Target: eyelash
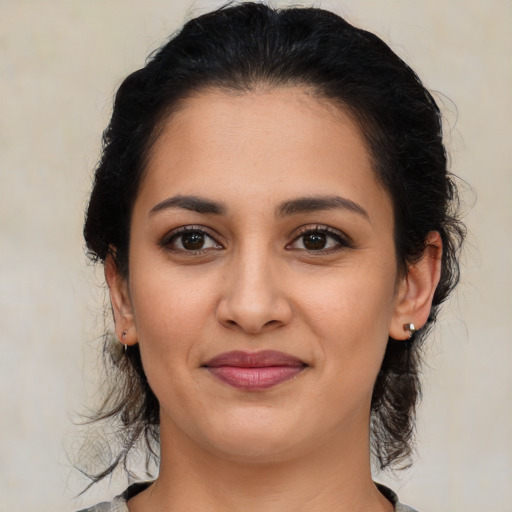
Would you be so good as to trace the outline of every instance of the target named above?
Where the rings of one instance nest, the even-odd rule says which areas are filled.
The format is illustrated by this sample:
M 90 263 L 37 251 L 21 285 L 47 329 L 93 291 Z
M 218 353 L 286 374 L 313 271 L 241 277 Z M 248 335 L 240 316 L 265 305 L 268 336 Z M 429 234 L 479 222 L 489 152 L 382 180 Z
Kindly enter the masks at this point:
M 188 255 L 200 255 L 213 251 L 220 250 L 224 248 L 204 227 L 191 225 L 178 228 L 167 234 L 162 240 L 160 244 L 165 249 L 175 252 L 185 253 Z M 317 225 L 313 226 L 305 226 L 299 229 L 299 233 L 290 244 L 287 244 L 285 248 L 289 250 L 294 250 L 292 246 L 300 240 L 309 235 L 325 235 L 327 241 L 329 238 L 335 241 L 335 246 L 322 249 L 294 248 L 297 250 L 309 253 L 315 255 L 323 255 L 336 252 L 348 248 L 352 248 L 353 244 L 349 237 L 338 231 L 323 225 Z M 194 233 L 202 235 L 205 239 L 209 239 L 214 246 L 212 247 L 200 248 L 196 250 L 187 250 L 185 247 L 179 248 L 171 246 L 184 235 Z
M 160 245 L 166 249 L 175 252 L 187 253 L 189 255 L 203 254 L 215 250 L 219 250 L 223 248 L 221 244 L 201 226 L 195 226 L 184 226 L 176 229 L 166 235 L 162 240 Z M 184 248 L 180 248 L 172 247 L 173 242 L 177 241 L 186 234 L 193 234 L 195 233 L 202 235 L 205 239 L 209 239 L 214 245 L 214 247 L 201 248 L 196 250 L 188 250 Z
M 348 236 L 337 230 L 335 230 L 324 225 L 317 225 L 313 226 L 305 226 L 300 229 L 299 233 L 292 242 L 285 247 L 289 248 L 293 244 L 307 236 L 317 234 L 326 235 L 327 239 L 332 238 L 336 244 L 334 247 L 329 247 L 325 249 L 320 249 L 316 250 L 304 248 L 299 250 L 306 252 L 313 255 L 324 255 L 336 252 L 348 248 L 353 248 L 353 244 L 351 240 Z

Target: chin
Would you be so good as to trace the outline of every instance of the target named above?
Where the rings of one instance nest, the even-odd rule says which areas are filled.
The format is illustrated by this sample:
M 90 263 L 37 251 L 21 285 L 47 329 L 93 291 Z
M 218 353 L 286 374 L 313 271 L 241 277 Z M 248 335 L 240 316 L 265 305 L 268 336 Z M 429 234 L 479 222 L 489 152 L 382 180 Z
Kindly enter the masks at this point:
M 214 425 L 212 422 L 205 432 L 208 445 L 224 458 L 231 460 L 236 460 L 244 462 L 274 462 L 289 457 L 291 453 L 297 451 L 307 443 L 307 438 L 300 418 L 284 418 L 281 410 L 279 415 L 271 414 L 272 408 L 266 407 L 253 407 L 250 411 L 244 410 L 236 411 Z

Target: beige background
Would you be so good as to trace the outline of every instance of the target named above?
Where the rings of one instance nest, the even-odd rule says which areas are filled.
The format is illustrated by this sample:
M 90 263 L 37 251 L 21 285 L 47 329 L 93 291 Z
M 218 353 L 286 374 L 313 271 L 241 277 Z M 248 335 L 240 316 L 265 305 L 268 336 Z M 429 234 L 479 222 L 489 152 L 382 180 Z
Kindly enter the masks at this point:
M 84 482 L 69 463 L 64 446 L 72 453 L 76 442 L 71 421 L 94 380 L 95 356 L 102 327 L 100 273 L 86 265 L 81 238 L 82 214 L 90 184 L 90 174 L 98 157 L 101 133 L 109 117 L 112 94 L 122 77 L 143 64 L 146 55 L 157 46 L 191 14 L 199 13 L 220 2 L 95 0 L 32 1 L 0 0 L 0 381 L 0 512 L 34 511 L 45 512 L 69 511 L 109 494 L 105 486 L 73 503 L 72 497 Z M 414 468 L 391 483 L 404 500 L 424 512 L 492 510 L 496 512 L 512 512 L 510 497 L 512 477 L 512 131 L 512 1 L 491 0 L 327 0 L 315 3 L 346 15 L 350 21 L 379 33 L 420 75 L 431 89 L 440 91 L 454 171 L 474 186 L 464 190 L 470 236 L 465 256 L 463 281 L 430 342 L 429 366 L 425 369 L 425 397 L 420 416 L 418 452 Z M 111 492 L 118 491 L 124 482 L 113 482 Z

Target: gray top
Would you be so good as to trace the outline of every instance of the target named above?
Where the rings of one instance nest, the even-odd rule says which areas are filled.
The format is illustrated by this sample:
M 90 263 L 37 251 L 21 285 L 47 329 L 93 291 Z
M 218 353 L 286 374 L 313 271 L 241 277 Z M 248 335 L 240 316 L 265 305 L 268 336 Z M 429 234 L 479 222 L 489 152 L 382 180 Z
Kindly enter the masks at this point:
M 127 489 L 124 493 L 118 496 L 111 502 L 104 502 L 78 512 L 129 512 L 126 502 L 131 498 L 149 486 L 151 482 L 146 483 L 142 483 L 134 484 Z M 400 503 L 396 494 L 392 490 L 378 483 L 377 486 L 383 495 L 391 501 L 394 505 L 394 512 L 418 512 L 412 508 Z

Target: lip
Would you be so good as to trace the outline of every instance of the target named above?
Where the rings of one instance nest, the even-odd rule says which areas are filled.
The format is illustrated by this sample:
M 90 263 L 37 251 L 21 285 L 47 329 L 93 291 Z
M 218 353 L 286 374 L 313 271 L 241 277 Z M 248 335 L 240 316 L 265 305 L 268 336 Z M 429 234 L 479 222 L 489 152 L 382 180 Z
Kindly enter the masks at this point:
M 308 366 L 298 358 L 282 352 L 267 350 L 265 351 L 255 352 L 233 351 L 220 354 L 216 356 L 203 365 L 212 375 L 221 381 L 238 389 L 251 390 L 267 389 L 293 378 Z

